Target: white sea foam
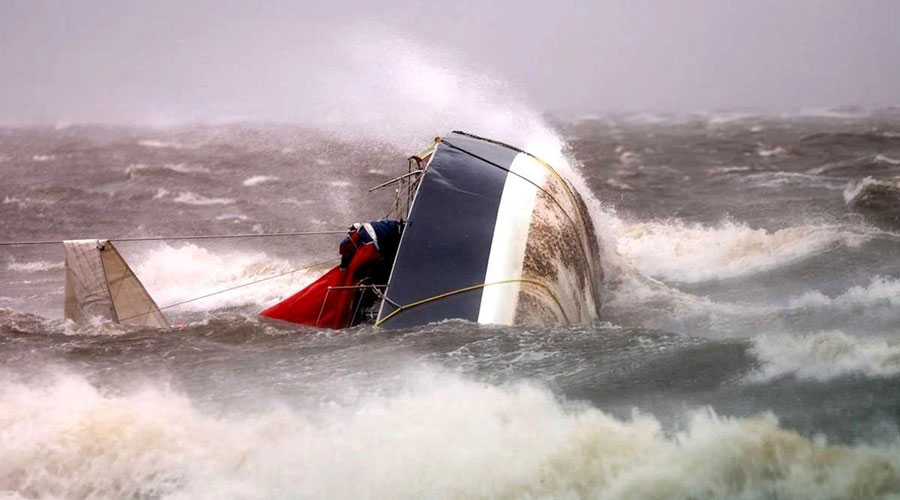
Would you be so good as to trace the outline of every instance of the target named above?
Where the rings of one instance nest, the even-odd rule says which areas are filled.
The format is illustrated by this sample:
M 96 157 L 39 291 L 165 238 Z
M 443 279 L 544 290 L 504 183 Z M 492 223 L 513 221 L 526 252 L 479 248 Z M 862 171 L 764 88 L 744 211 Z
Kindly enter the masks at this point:
M 7 269 L 11 271 L 20 272 L 40 272 L 61 269 L 65 266 L 63 262 L 54 262 L 39 260 L 41 261 L 25 262 L 17 262 L 13 261 L 7 264 Z
M 141 163 L 133 163 L 128 165 L 125 169 L 126 175 L 130 175 L 141 170 L 145 170 L 150 167 L 148 165 Z
M 235 252 L 215 253 L 197 245 L 190 244 L 182 246 L 163 245 L 134 260 L 133 268 L 157 303 L 161 306 L 195 298 L 210 293 L 296 269 L 304 266 L 305 262 L 294 263 L 270 257 L 265 252 L 249 253 Z M 205 311 L 223 307 L 251 305 L 261 306 L 270 304 L 298 290 L 315 277 L 318 270 L 297 272 L 181 306 L 173 311 Z
M 757 151 L 758 155 L 765 158 L 776 156 L 783 156 L 788 154 L 788 151 L 784 148 L 780 146 L 777 146 L 773 148 L 767 149 L 762 145 L 760 145 Z
M 891 165 L 900 165 L 900 159 L 891 158 L 882 154 L 877 154 L 874 158 L 873 162 Z
M 731 173 L 748 171 L 752 169 L 752 167 L 746 166 L 732 166 L 728 167 L 714 167 L 709 169 L 707 173 L 712 176 L 713 175 L 727 174 Z
M 626 191 L 634 191 L 635 189 L 634 187 L 624 182 L 619 181 L 614 178 L 610 177 L 611 178 L 607 178 L 605 183 L 609 186 L 615 189 Z
M 847 334 L 841 331 L 824 331 L 811 334 L 773 334 L 759 336 L 753 339 L 752 351 L 762 364 L 761 370 L 749 378 L 754 381 L 766 381 L 789 375 L 820 380 L 826 380 L 845 375 L 858 374 L 870 377 L 888 377 L 900 374 L 900 340 L 893 338 L 861 338 Z
M 154 194 L 153 199 L 160 199 L 165 197 L 169 195 L 170 191 L 164 188 L 158 188 L 156 193 Z
M 866 195 L 876 191 L 893 192 L 896 196 L 900 196 L 900 177 L 895 177 L 891 179 L 874 179 L 870 175 L 856 182 L 851 182 L 845 188 L 843 192 L 843 197 L 846 204 L 851 205 L 864 199 Z
M 810 173 L 792 172 L 779 171 L 775 172 L 765 172 L 748 175 L 744 178 L 754 187 L 767 188 L 779 188 L 786 185 L 797 185 L 810 186 L 834 189 L 842 189 L 843 185 L 842 180 Z
M 29 207 L 42 205 L 45 206 L 53 205 L 56 201 L 28 198 L 21 198 L 14 196 L 5 196 L 2 204 L 16 204 L 20 210 Z
M 260 184 L 279 181 L 281 179 L 276 176 L 256 175 L 248 178 L 243 181 L 243 186 L 255 186 Z
M 231 220 L 236 223 L 248 220 L 249 218 L 248 216 L 241 214 L 224 214 L 216 216 L 216 220 Z
M 141 140 L 137 142 L 141 146 L 151 148 L 163 148 L 180 149 L 184 147 L 182 144 L 175 142 L 170 142 L 155 140 Z
M 185 163 L 168 163 L 163 165 L 163 168 L 176 172 L 181 173 L 211 173 L 210 169 L 207 168 L 201 165 L 189 165 Z
M 615 226 L 618 251 L 644 273 L 662 279 L 680 282 L 696 282 L 737 277 L 777 268 L 812 256 L 834 245 L 858 246 L 871 237 L 866 230 L 843 226 L 815 225 L 792 227 L 774 231 L 752 228 L 745 224 L 726 221 L 714 226 L 686 223 L 676 220 L 669 221 L 628 223 L 621 221 Z
M 846 309 L 882 304 L 892 306 L 900 306 L 900 280 L 882 276 L 875 276 L 867 286 L 855 286 L 848 289 L 843 293 L 832 298 L 818 291 L 810 291 L 789 301 L 789 307 L 793 308 L 818 307 L 840 307 Z
M 496 387 L 452 377 L 417 373 L 411 388 L 380 396 L 365 396 L 353 407 L 326 406 L 304 410 L 281 408 L 250 414 L 209 414 L 198 409 L 188 397 L 157 385 L 124 394 L 108 394 L 77 375 L 58 375 L 40 386 L 2 380 L 0 389 L 0 489 L 16 494 L 45 498 L 282 498 L 727 498 L 872 498 L 888 492 L 900 481 L 900 447 L 897 443 L 845 446 L 830 444 L 822 437 L 808 438 L 782 428 L 770 413 L 750 418 L 719 417 L 707 409 L 691 413 L 682 432 L 665 436 L 655 418 L 640 415 L 621 421 L 591 407 L 561 403 L 544 389 L 523 383 Z
M 32 157 L 32 161 L 40 163 L 52 161 L 56 159 L 56 156 L 51 154 L 46 154 L 48 155 L 33 155 Z
M 181 192 L 172 200 L 177 203 L 182 203 L 192 205 L 204 206 L 213 205 L 224 205 L 233 204 L 235 200 L 228 198 L 210 198 L 199 195 L 189 191 L 187 192 Z

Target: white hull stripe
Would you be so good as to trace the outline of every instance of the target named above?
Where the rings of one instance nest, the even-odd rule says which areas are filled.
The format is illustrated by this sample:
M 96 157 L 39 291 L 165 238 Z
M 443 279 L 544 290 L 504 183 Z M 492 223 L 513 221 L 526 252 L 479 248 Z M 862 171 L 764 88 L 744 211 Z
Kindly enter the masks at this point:
M 543 186 L 547 173 L 546 168 L 529 155 L 520 153 L 515 158 L 510 167 L 502 193 L 496 219 L 484 283 L 488 283 L 521 278 L 529 232 L 539 186 Z M 491 286 L 487 286 L 483 290 L 477 323 L 512 325 L 515 319 L 521 283 L 510 283 Z

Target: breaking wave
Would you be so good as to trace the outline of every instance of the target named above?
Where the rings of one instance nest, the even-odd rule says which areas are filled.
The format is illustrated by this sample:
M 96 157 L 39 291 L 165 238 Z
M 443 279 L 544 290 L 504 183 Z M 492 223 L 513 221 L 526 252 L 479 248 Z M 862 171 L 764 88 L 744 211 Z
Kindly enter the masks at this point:
M 242 184 L 247 187 L 254 186 L 265 183 L 270 182 L 275 182 L 281 179 L 276 176 L 257 175 L 248 178 L 244 180 Z
M 594 408 L 559 401 L 547 390 L 527 383 L 493 386 L 428 373 L 417 374 L 410 387 L 388 395 L 365 395 L 354 407 L 325 406 L 304 410 L 281 408 L 249 414 L 211 414 L 201 411 L 187 396 L 154 385 L 125 395 L 102 391 L 77 375 L 56 375 L 39 386 L 7 381 L 0 384 L 0 489 L 28 497 L 203 498 L 243 497 L 356 498 L 650 498 L 855 498 L 885 495 L 900 488 L 900 444 L 841 446 L 819 437 L 811 439 L 780 427 L 771 413 L 751 418 L 725 418 L 705 409 L 688 414 L 683 431 L 668 436 L 654 418 L 637 414 L 630 420 L 618 420 Z
M 179 192 L 173 201 L 179 203 L 201 206 L 218 205 L 226 205 L 233 204 L 236 200 L 229 198 L 208 198 L 189 191 L 187 192 Z
M 827 380 L 842 376 L 857 374 L 872 377 L 891 377 L 900 374 L 900 340 L 893 338 L 861 338 L 839 331 L 825 331 L 811 334 L 765 335 L 754 338 L 751 350 L 763 365 L 760 371 L 749 378 L 755 381 L 766 381 L 792 375 L 801 378 Z
M 145 147 L 152 148 L 163 148 L 180 149 L 185 146 L 177 142 L 169 141 L 165 141 L 153 140 L 147 139 L 138 141 L 138 145 Z
M 877 179 L 868 176 L 856 182 L 848 184 L 843 193 L 843 197 L 846 203 L 851 206 L 862 205 L 872 206 L 877 209 L 880 205 L 887 204 L 882 208 L 897 208 L 900 203 L 900 177 L 885 180 Z
M 772 231 L 752 228 L 745 223 L 725 222 L 713 227 L 674 220 L 660 222 L 620 223 L 616 229 L 617 250 L 645 274 L 661 279 L 689 283 L 738 277 L 770 270 L 802 260 L 836 245 L 856 247 L 871 238 L 874 232 L 846 226 L 814 225 L 793 227 Z
M 603 308 L 603 318 L 627 325 L 676 331 L 688 331 L 698 335 L 713 336 L 746 336 L 748 332 L 773 331 L 823 330 L 837 327 L 855 330 L 861 328 L 866 331 L 892 331 L 899 327 L 898 314 L 900 310 L 900 280 L 884 277 L 875 277 L 866 286 L 854 286 L 835 296 L 829 296 L 819 291 L 811 291 L 781 301 L 751 302 L 719 302 L 706 297 L 683 292 L 646 276 L 635 270 L 622 273 L 619 280 L 606 296 Z
M 814 307 L 840 307 L 847 309 L 863 307 L 872 305 L 883 304 L 893 306 L 900 306 L 900 280 L 890 278 L 882 276 L 875 276 L 867 286 L 855 286 L 850 288 L 845 292 L 834 297 L 830 297 L 818 291 L 811 291 L 791 300 L 789 305 L 793 308 Z
M 896 159 L 882 154 L 877 154 L 873 160 L 875 163 L 879 163 L 896 166 L 900 165 L 900 159 Z
M 306 263 L 296 264 L 268 256 L 265 252 L 247 253 L 236 252 L 216 253 L 192 243 L 181 246 L 163 245 L 150 251 L 135 262 L 134 270 L 158 305 L 162 307 L 286 272 L 303 267 Z M 187 310 L 196 312 L 227 307 L 234 307 L 250 305 L 261 306 L 272 303 L 298 290 L 313 279 L 317 270 L 297 272 L 256 284 L 188 303 L 178 308 L 175 312 Z

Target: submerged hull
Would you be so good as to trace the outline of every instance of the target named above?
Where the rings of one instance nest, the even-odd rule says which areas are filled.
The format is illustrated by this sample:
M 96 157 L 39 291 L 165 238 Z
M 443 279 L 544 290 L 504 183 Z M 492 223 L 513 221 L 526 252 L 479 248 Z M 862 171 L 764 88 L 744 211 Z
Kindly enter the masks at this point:
M 419 182 L 376 324 L 391 328 L 404 328 L 447 319 L 460 319 L 487 324 L 520 325 L 547 324 L 587 324 L 596 320 L 600 305 L 599 283 L 602 278 L 594 229 L 579 194 L 546 163 L 514 147 L 456 131 L 439 141 Z

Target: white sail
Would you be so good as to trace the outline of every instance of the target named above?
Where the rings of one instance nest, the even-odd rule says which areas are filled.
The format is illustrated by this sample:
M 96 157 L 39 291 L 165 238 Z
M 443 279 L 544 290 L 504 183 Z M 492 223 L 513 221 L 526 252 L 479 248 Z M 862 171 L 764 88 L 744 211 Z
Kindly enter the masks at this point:
M 137 277 L 110 241 L 90 239 L 64 241 L 66 271 L 64 316 L 78 323 L 88 322 L 93 317 L 100 317 L 119 323 L 142 326 L 169 327 L 168 322 Z

